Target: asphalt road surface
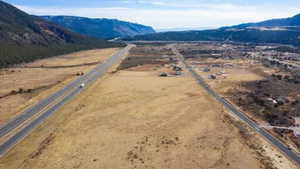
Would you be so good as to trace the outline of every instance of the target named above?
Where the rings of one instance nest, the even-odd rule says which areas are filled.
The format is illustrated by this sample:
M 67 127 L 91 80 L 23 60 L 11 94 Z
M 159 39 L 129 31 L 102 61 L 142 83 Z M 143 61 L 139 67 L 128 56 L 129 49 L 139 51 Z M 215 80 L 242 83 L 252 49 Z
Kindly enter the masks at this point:
M 230 103 L 213 90 L 198 73 L 196 73 L 194 69 L 185 62 L 184 58 L 175 47 L 176 46 L 172 46 L 172 51 L 173 49 L 174 54 L 176 54 L 184 64 L 189 71 L 190 71 L 192 75 L 205 90 L 218 101 L 221 103 L 241 120 L 247 124 L 268 141 L 274 146 L 287 156 L 287 157 L 293 161 L 298 165 L 300 165 L 300 158 L 299 154 L 298 154 L 292 150 L 267 131 L 263 129 L 246 115 L 242 112 L 238 110 L 235 106 Z
M 128 52 L 134 45 L 129 45 L 117 53 L 104 62 L 105 63 L 100 64 L 95 68 L 86 74 L 80 77 L 69 84 L 57 92 L 45 99 L 41 101 L 32 107 L 26 110 L 18 116 L 0 127 L 0 138 L 3 138 L 9 136 L 0 146 L 0 157 L 2 156 L 31 132 L 39 125 L 48 117 L 73 98 L 93 82 L 104 75 L 113 65 L 118 63 Z M 22 125 L 21 129 L 16 132 L 14 131 Z M 80 85 L 84 82 L 85 87 L 81 88 Z

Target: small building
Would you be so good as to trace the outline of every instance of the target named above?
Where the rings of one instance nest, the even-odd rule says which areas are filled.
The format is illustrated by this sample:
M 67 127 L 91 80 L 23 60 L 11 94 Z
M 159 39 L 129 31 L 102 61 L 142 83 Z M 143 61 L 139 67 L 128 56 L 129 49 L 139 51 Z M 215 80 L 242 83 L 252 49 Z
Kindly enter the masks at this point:
M 181 76 L 182 74 L 182 72 L 180 71 L 176 71 L 175 74 L 177 76 Z
M 219 64 L 212 64 L 212 67 L 221 67 L 221 65 Z
M 203 72 L 210 72 L 211 71 L 210 68 L 207 67 L 203 69 Z
M 183 69 L 182 68 L 178 66 L 174 66 L 173 69 L 175 71 L 182 71 Z
M 217 79 L 216 75 L 213 74 L 209 76 L 209 78 L 214 80 Z
M 294 135 L 298 138 L 300 138 L 300 128 L 294 130 Z
M 264 100 L 264 103 L 266 106 L 273 107 L 279 103 L 275 100 L 271 98 L 268 98 Z
M 163 71 L 160 75 L 160 77 L 168 77 L 168 74 L 164 72 Z

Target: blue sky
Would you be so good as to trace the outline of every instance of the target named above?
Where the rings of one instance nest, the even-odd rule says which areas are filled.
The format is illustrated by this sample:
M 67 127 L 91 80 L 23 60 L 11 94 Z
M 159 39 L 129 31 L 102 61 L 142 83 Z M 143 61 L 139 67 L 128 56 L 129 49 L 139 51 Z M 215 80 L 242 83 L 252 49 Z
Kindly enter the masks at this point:
M 171 28 L 194 27 L 217 27 L 236 24 L 244 22 L 253 22 L 273 18 L 288 17 L 300 13 L 300 0 L 240 0 L 71 0 L 73 1 L 65 0 L 4 0 L 31 14 L 40 15 L 71 15 L 95 18 L 113 18 L 149 25 L 155 28 Z

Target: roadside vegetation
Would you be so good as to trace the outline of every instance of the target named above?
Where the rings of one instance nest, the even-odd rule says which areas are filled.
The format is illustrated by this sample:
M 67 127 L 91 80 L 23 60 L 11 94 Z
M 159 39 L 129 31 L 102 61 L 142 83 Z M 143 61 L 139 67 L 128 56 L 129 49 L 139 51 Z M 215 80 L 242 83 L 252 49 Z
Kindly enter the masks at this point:
M 17 64 L 27 63 L 39 59 L 70 53 L 82 50 L 86 50 L 100 48 L 109 48 L 120 47 L 124 46 L 124 44 L 114 43 L 106 43 L 108 42 L 103 43 L 99 42 L 99 43 L 92 44 L 94 43 L 88 44 L 74 44 L 52 45 L 48 46 L 26 45 L 26 46 L 11 44 L 1 44 L 0 47 L 0 68 L 3 68 L 11 66 Z
M 246 29 L 240 30 L 230 30 L 218 29 L 216 30 L 195 31 L 175 32 L 158 33 L 154 34 L 140 35 L 130 38 L 126 38 L 125 40 L 134 40 L 157 41 L 231 41 L 249 43 L 272 43 L 287 44 L 300 46 L 299 36 L 300 38 L 300 31 L 287 30 L 285 31 L 266 31 Z

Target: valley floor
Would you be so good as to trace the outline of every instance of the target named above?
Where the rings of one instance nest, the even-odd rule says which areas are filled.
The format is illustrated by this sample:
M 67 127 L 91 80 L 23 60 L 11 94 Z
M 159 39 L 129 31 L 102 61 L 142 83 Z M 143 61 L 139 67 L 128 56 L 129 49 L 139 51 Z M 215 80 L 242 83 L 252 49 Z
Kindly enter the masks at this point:
M 257 136 L 245 129 L 241 132 L 242 125 L 235 121 L 222 106 L 208 95 L 184 69 L 182 76 L 159 77 L 159 72 L 168 68 L 154 65 L 147 65 L 134 68 L 110 72 L 103 79 L 99 80 L 74 100 L 54 115 L 10 152 L 4 158 L 0 159 L 0 169 L 59 169 L 68 168 L 92 169 L 96 168 L 119 169 L 145 168 L 150 169 L 178 169 L 189 168 L 228 169 L 237 168 L 250 169 L 271 168 L 277 163 L 264 155 L 265 150 L 273 151 L 266 147 L 259 147 Z M 283 162 L 279 164 L 281 168 L 291 169 L 295 167 L 283 157 L 280 157 Z

